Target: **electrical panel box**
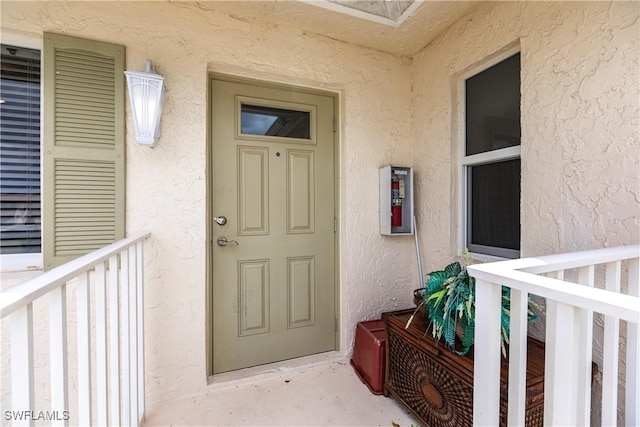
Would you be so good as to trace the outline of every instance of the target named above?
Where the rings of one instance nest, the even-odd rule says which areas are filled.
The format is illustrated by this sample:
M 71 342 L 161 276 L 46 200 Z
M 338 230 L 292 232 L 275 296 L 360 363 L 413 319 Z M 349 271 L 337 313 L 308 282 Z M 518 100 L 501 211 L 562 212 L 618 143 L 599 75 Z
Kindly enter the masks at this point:
M 413 198 L 413 168 L 409 167 L 395 166 L 385 166 L 380 169 L 380 233 L 384 235 L 408 235 L 413 234 L 414 199 Z

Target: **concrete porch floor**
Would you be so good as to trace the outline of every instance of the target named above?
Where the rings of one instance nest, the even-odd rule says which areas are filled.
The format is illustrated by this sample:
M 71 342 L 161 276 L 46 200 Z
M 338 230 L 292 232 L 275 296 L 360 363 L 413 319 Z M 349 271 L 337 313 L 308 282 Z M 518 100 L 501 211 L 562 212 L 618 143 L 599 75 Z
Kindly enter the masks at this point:
M 267 373 L 234 378 L 234 374 L 221 374 L 222 381 L 215 380 L 207 393 L 170 402 L 147 404 L 146 413 L 146 426 L 385 426 L 392 427 L 393 423 L 406 427 L 420 424 L 398 401 L 391 397 L 378 396 L 371 393 L 366 385 L 360 381 L 348 361 L 335 360 L 317 363 L 295 368 L 276 368 Z

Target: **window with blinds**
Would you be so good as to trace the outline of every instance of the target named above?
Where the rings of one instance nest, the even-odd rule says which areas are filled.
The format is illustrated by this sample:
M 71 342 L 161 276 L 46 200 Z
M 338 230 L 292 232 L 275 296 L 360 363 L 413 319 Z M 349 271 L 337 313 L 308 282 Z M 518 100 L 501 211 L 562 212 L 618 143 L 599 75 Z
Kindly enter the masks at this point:
M 41 246 L 40 133 L 40 103 L 41 99 L 40 68 L 40 51 L 1 44 L 0 77 L 0 233 L 0 254 L 41 253 Z

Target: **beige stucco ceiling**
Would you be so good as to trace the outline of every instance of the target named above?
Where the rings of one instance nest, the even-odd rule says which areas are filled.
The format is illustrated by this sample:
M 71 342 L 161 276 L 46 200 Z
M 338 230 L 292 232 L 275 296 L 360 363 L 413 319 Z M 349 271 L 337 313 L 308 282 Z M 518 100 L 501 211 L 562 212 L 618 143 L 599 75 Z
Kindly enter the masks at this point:
M 418 0 L 414 2 L 390 0 L 361 1 L 339 0 L 332 1 L 322 0 L 281 0 L 235 1 L 210 0 L 197 2 L 197 6 L 203 10 L 216 10 L 246 21 L 262 21 L 280 26 L 295 27 L 307 33 L 323 35 L 334 39 L 400 55 L 412 56 L 423 48 L 440 33 L 463 15 L 478 2 L 472 1 L 442 1 Z M 389 17 L 381 16 L 386 2 L 386 9 L 398 7 L 404 10 L 400 14 L 391 12 Z

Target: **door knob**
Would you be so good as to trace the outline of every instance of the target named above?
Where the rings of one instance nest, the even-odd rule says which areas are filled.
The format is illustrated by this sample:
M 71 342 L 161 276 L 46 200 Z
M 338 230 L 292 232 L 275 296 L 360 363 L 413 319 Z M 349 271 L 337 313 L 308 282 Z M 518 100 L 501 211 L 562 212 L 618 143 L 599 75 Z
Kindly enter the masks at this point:
M 225 216 L 221 216 L 219 217 L 215 217 L 214 220 L 216 223 L 222 226 L 226 224 L 227 222 L 227 220 Z
M 219 246 L 225 246 L 229 244 L 229 243 L 233 243 L 237 245 L 239 245 L 239 243 L 237 241 L 233 240 L 228 240 L 225 236 L 221 236 L 217 238 L 217 241 L 216 241 Z

